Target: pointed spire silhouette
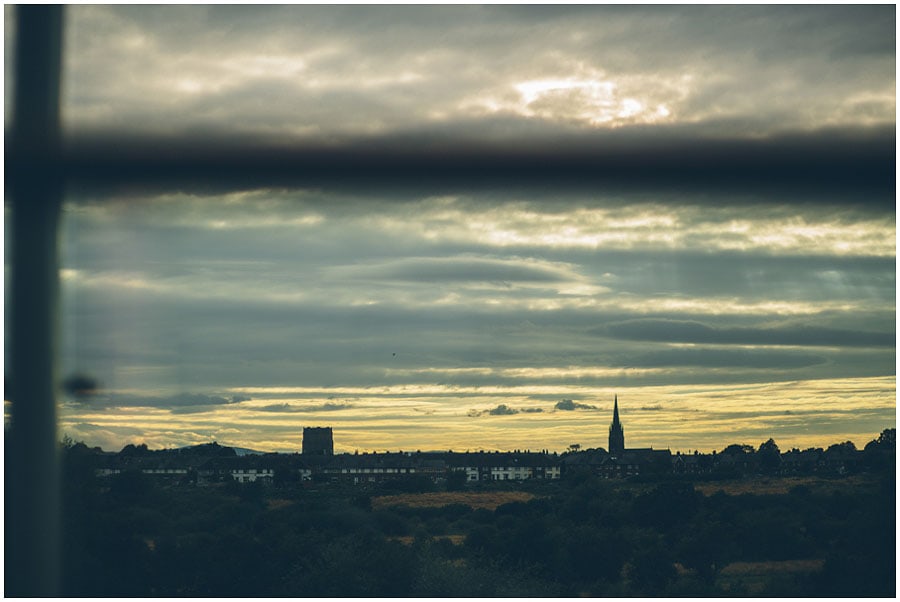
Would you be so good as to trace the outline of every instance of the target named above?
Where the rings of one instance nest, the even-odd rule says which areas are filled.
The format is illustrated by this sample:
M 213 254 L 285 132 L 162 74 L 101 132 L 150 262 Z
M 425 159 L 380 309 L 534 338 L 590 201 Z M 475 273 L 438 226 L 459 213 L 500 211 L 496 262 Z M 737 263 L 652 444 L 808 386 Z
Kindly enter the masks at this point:
M 622 453 L 625 449 L 624 442 L 624 432 L 619 417 L 617 395 L 616 393 L 614 400 L 614 407 L 613 420 L 609 430 L 609 453 L 614 456 Z

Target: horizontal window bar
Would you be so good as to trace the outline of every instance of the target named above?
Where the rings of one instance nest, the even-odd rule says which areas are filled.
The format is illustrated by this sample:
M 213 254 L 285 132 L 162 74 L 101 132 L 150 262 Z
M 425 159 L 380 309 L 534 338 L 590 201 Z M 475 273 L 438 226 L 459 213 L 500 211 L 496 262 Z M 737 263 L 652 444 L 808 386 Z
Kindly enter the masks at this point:
M 599 185 L 605 189 L 656 190 L 713 193 L 724 190 L 764 195 L 781 193 L 818 199 L 829 195 L 841 197 L 842 202 L 893 203 L 895 160 L 895 131 L 873 130 L 861 134 L 839 131 L 808 133 L 754 140 L 702 139 L 672 137 L 638 143 L 621 141 L 612 136 L 529 141 L 520 145 L 392 139 L 351 140 L 338 145 L 280 145 L 232 139 L 215 140 L 135 138 L 113 136 L 71 139 L 64 146 L 60 168 L 68 183 L 99 190 L 133 186 L 163 189 L 173 188 L 228 189 L 282 186 L 364 189 L 374 186 L 449 189 L 488 187 L 541 187 L 596 190 Z M 7 153 L 7 178 L 14 180 L 33 166 L 29 157 L 12 151 Z M 35 168 L 46 169 L 46 163 L 35 163 Z

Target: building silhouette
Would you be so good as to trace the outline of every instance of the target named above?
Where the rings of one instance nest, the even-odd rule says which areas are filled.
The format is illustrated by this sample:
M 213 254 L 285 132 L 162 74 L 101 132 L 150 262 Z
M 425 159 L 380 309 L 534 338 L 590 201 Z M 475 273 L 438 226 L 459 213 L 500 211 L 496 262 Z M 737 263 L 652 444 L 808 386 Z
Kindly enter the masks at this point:
M 304 427 L 302 438 L 302 455 L 314 455 L 331 456 L 334 454 L 333 433 L 331 427 Z
M 614 407 L 613 420 L 609 429 L 609 438 L 608 453 L 614 456 L 620 455 L 625 451 L 624 432 L 619 417 L 617 398 L 617 394 L 614 403 Z

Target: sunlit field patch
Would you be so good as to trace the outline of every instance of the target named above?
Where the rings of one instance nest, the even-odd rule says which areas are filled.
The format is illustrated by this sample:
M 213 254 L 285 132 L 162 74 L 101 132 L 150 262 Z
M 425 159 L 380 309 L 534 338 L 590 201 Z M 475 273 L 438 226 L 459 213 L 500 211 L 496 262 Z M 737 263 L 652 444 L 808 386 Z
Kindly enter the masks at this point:
M 780 495 L 789 493 L 794 487 L 803 486 L 817 493 L 828 493 L 849 488 L 857 490 L 864 490 L 877 486 L 877 481 L 870 474 L 849 475 L 837 480 L 812 476 L 792 477 L 760 477 L 710 483 L 695 483 L 694 488 L 707 497 L 721 491 L 727 495 L 741 495 L 745 494 L 764 495 Z
M 466 535 L 462 534 L 454 534 L 450 535 L 440 535 L 431 537 L 431 541 L 448 541 L 454 545 L 462 545 L 466 539 Z M 402 543 L 404 545 L 411 546 L 415 541 L 415 537 L 411 536 L 395 536 L 388 539 Z
M 401 494 L 375 497 L 371 500 L 373 509 L 380 509 L 395 506 L 424 507 L 441 507 L 453 504 L 462 504 L 474 509 L 484 508 L 492 511 L 501 505 L 513 502 L 526 502 L 536 497 L 531 493 L 519 491 L 499 491 L 495 492 L 435 492 L 412 494 Z
M 723 568 L 717 583 L 723 590 L 752 594 L 761 593 L 773 579 L 798 576 L 814 573 L 821 571 L 824 565 L 824 559 L 801 559 L 795 560 L 752 562 L 734 562 Z

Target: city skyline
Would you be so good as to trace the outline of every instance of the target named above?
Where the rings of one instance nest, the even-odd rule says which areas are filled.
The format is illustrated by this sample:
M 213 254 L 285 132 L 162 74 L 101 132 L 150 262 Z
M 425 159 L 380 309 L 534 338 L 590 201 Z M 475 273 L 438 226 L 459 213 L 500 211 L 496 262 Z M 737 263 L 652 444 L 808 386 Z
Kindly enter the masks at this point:
M 96 392 L 60 396 L 59 432 L 108 450 L 143 441 L 153 448 L 218 442 L 265 451 L 297 450 L 302 426 L 333 425 L 336 452 L 369 449 L 561 449 L 604 446 L 615 394 L 630 446 L 709 451 L 737 442 L 757 446 L 771 436 L 785 450 L 852 440 L 860 447 L 896 422 L 895 60 L 895 6 L 860 7 L 191 7 L 71 6 L 67 11 L 62 106 L 63 130 L 74 149 L 97 140 L 151 141 L 161 149 L 190 149 L 193 142 L 231 148 L 297 150 L 346 162 L 346 175 L 307 184 L 236 184 L 225 177 L 158 190 L 153 187 L 72 185 L 62 211 L 61 379 L 79 372 L 97 381 Z M 401 185 L 370 183 L 354 157 L 423 157 L 434 169 Z M 570 166 L 587 164 L 606 174 L 607 180 L 565 181 Z M 469 156 L 504 175 L 485 183 Z M 14 22 L 7 6 L 7 57 Z

